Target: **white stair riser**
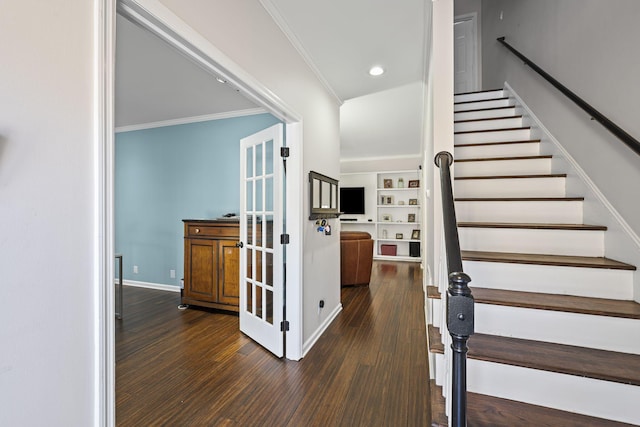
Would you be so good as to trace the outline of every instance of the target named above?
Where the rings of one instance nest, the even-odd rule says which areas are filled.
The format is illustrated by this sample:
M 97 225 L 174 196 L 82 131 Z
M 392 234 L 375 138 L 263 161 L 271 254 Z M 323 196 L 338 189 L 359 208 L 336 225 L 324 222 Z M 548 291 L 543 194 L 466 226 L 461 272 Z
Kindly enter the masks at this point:
M 488 118 L 503 117 L 510 117 L 516 114 L 516 107 L 510 107 L 508 108 L 491 109 L 472 111 L 462 111 L 454 113 L 454 121 L 463 120 L 471 120 Z
M 578 224 L 583 222 L 583 201 L 455 201 L 457 220 L 463 222 L 497 222 L 520 223 L 569 223 Z
M 494 157 L 530 156 L 540 155 L 540 142 L 526 142 L 528 143 L 508 144 L 484 145 L 467 146 L 455 148 L 454 155 L 455 159 L 487 158 Z
M 510 117 L 508 118 L 503 118 L 487 120 L 477 120 L 460 122 L 454 123 L 454 132 L 469 131 L 480 130 L 503 129 L 521 127 L 523 126 L 523 121 L 521 117 Z
M 460 247 L 464 250 L 498 252 L 504 252 L 559 255 L 588 256 L 599 257 L 604 255 L 604 231 L 579 230 L 516 229 L 459 227 Z
M 551 173 L 551 158 L 538 158 L 536 159 L 504 160 L 494 161 L 487 160 L 483 161 L 459 162 L 454 162 L 454 171 L 455 177 L 486 176 L 521 175 L 540 174 L 547 174 Z
M 555 311 L 476 303 L 474 324 L 476 333 L 518 338 L 529 340 L 540 341 L 635 354 L 640 354 L 640 320 Z
M 636 424 L 640 421 L 640 387 L 582 377 L 488 362 L 468 358 L 467 369 L 468 391 L 538 405 L 600 418 Z M 442 385 L 446 362 L 444 355 L 437 354 L 436 359 L 436 382 L 441 381 L 438 385 Z
M 429 298 L 428 301 L 430 310 L 432 310 L 432 317 L 433 321 L 431 324 L 437 328 L 441 328 L 442 312 L 442 299 L 433 299 Z
M 484 109 L 496 108 L 512 106 L 516 103 L 513 99 L 499 99 L 497 100 L 488 100 L 475 102 L 471 102 L 459 104 L 454 104 L 454 112 L 464 111 L 468 111 Z
M 481 132 L 475 133 L 476 132 L 468 133 L 456 133 L 454 136 L 454 144 L 473 144 L 491 142 L 520 141 L 529 140 L 531 139 L 531 133 L 530 129 L 525 128 L 523 129 L 505 130 Z
M 465 102 L 472 101 L 485 100 L 499 98 L 506 96 L 504 90 L 500 89 L 498 90 L 486 91 L 473 93 L 459 94 L 454 95 L 454 102 Z
M 471 286 L 496 289 L 505 289 L 517 291 L 532 292 L 625 300 L 633 300 L 633 271 L 608 269 L 559 266 L 536 265 L 475 261 L 463 261 L 463 269 L 472 279 Z
M 456 180 L 454 186 L 454 194 L 456 198 L 470 198 L 474 197 L 478 198 L 493 197 L 528 197 L 532 198 L 539 197 L 565 197 L 565 178 L 553 178 L 516 178 L 494 179 L 478 179 Z

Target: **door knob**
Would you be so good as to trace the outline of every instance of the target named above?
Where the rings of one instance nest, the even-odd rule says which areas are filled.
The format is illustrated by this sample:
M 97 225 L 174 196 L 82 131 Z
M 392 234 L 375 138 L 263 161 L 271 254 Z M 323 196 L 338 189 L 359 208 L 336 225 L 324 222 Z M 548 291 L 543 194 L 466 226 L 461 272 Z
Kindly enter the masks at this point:
M 236 245 L 236 247 L 241 248 L 245 245 L 242 244 L 244 243 L 240 241 L 241 242 L 237 242 Z

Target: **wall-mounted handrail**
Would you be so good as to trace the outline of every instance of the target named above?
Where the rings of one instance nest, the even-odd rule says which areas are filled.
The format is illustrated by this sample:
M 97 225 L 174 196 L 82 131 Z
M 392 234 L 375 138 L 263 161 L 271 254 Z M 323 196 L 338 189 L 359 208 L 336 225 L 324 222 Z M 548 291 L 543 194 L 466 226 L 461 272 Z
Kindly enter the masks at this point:
M 455 427 L 466 427 L 466 404 L 467 400 L 466 369 L 467 341 L 474 331 L 474 300 L 468 285 L 471 279 L 463 270 L 453 195 L 450 167 L 453 162 L 453 156 L 448 152 L 444 151 L 438 153 L 435 157 L 435 163 L 440 169 L 440 175 L 443 211 L 443 222 L 448 274 L 447 311 L 447 327 L 452 340 L 451 347 L 453 351 L 452 370 L 452 400 L 451 425 Z
M 504 36 L 497 39 L 503 45 L 526 64 L 539 74 L 592 117 L 623 142 L 631 149 L 640 156 L 640 142 L 625 131 L 589 104 L 550 75 L 521 53 L 506 42 Z

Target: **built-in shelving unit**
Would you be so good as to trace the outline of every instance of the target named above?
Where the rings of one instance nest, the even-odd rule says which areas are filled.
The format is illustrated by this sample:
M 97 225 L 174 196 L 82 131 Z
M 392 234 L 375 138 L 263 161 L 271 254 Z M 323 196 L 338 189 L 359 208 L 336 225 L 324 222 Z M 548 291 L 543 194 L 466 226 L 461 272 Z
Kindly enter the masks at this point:
M 421 225 L 422 219 L 421 208 L 422 204 L 420 174 L 418 170 L 407 170 L 403 171 L 395 171 L 343 174 L 340 179 L 340 187 L 351 187 L 361 186 L 365 187 L 365 215 L 343 215 L 341 219 L 355 219 L 355 221 L 341 221 L 342 230 L 350 230 L 365 231 L 371 234 L 374 241 L 374 259 L 382 259 L 421 262 Z

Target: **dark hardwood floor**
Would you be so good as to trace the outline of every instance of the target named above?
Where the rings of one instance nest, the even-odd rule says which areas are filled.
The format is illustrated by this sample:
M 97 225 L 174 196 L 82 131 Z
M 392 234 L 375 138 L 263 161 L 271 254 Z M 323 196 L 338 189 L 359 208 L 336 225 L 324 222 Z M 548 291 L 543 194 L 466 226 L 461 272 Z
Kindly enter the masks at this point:
M 116 419 L 119 426 L 429 426 L 429 381 L 422 273 L 418 264 L 374 262 L 371 285 L 367 287 L 348 287 L 342 289 L 343 310 L 305 358 L 298 362 L 277 359 L 239 332 L 237 315 L 197 309 L 177 310 L 179 294 L 125 286 L 124 320 L 116 320 Z

